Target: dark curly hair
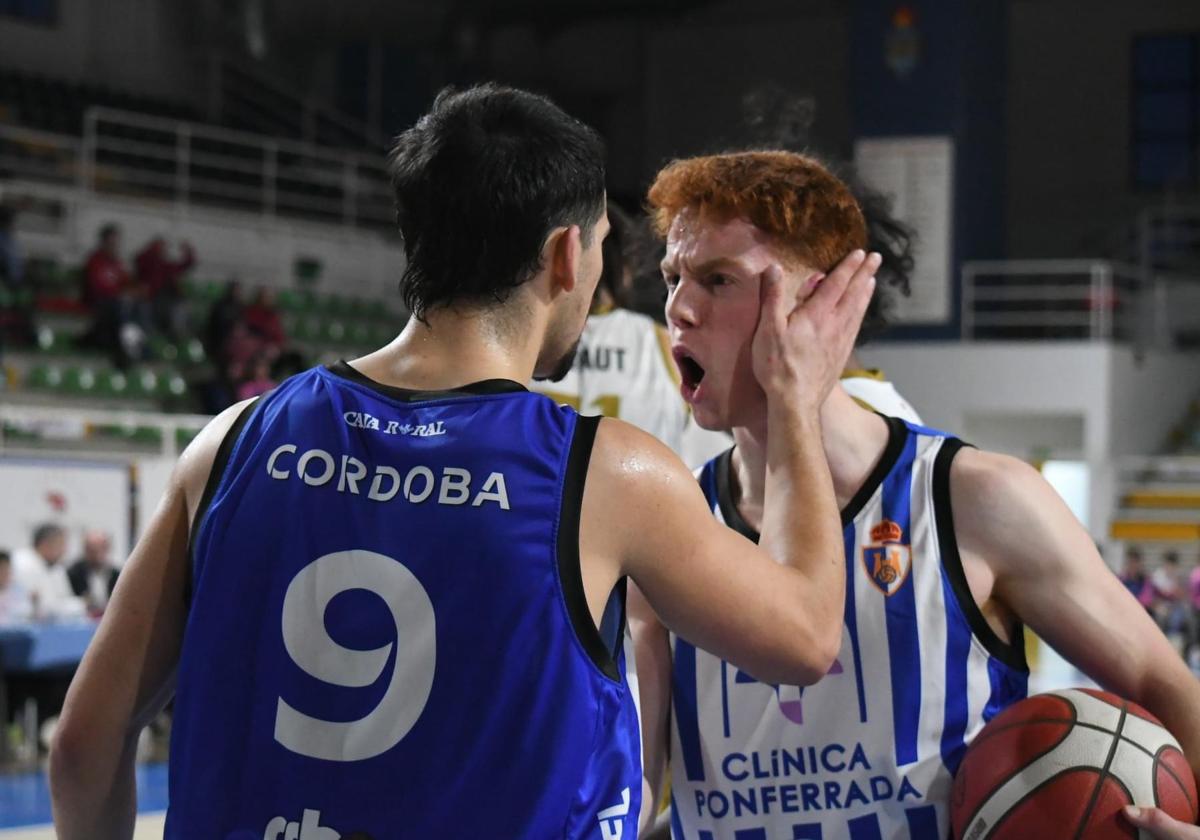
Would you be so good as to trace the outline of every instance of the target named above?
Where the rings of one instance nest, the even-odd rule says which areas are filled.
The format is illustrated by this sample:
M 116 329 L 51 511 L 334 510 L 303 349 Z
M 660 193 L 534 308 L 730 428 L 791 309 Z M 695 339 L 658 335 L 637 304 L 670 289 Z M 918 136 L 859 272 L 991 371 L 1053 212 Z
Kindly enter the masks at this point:
M 500 303 L 541 268 L 541 251 L 547 235 L 556 227 L 579 224 L 587 246 L 605 209 L 604 145 L 598 134 L 541 95 L 487 83 L 461 91 L 445 88 L 437 97 L 429 113 L 398 137 L 389 156 L 389 170 L 396 199 L 397 220 L 408 261 L 399 285 L 405 305 L 418 320 L 433 308 L 463 303 L 473 305 Z
M 897 295 L 911 295 L 911 276 L 915 265 L 913 253 L 917 235 L 913 229 L 892 214 L 892 198 L 863 183 L 849 163 L 827 163 L 832 172 L 847 185 L 861 209 L 867 228 L 867 250 L 880 252 L 883 261 L 877 273 L 876 291 L 868 307 L 857 341 L 860 345 L 885 331 L 889 325 L 889 315 Z M 794 94 L 777 85 L 766 85 L 750 91 L 743 97 L 743 131 L 735 144 L 751 148 L 772 148 L 803 152 L 811 147 L 811 127 L 817 110 L 814 98 Z

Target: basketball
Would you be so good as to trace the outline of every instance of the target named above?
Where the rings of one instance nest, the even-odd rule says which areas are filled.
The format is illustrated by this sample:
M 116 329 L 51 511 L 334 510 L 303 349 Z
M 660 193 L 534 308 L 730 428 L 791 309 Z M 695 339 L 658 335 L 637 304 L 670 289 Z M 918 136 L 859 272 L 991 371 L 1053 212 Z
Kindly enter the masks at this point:
M 1118 814 L 1125 805 L 1155 806 L 1189 825 L 1197 820 L 1197 793 L 1193 775 L 1176 739 L 1147 710 L 1107 692 L 1085 689 L 1066 689 L 1032 697 L 1010 707 L 984 727 L 969 747 L 955 777 L 951 805 L 953 836 L 962 840 L 1033 840 L 1068 837 L 1097 840 L 1135 837 L 1137 832 Z

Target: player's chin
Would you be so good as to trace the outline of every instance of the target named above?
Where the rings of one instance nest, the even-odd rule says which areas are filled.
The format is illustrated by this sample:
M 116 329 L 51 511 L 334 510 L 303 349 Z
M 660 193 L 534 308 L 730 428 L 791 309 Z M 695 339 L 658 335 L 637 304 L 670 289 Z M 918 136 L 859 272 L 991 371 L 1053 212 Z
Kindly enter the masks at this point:
M 729 432 L 732 426 L 725 412 L 719 411 L 713 406 L 705 402 L 698 402 L 691 405 L 693 417 L 699 427 L 708 431 L 716 431 Z

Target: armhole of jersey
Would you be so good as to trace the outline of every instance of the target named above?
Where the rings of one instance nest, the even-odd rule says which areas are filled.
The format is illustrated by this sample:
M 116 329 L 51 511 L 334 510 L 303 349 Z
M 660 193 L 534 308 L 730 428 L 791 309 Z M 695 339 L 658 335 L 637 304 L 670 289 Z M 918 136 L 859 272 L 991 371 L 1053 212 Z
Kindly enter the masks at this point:
M 245 425 L 261 398 L 257 398 L 242 410 L 226 432 L 217 451 L 190 529 L 187 551 L 188 563 L 188 573 L 185 585 L 185 603 L 190 604 L 193 586 L 194 555 L 197 538 L 209 508 L 222 480 L 234 447 Z
M 966 444 L 956 438 L 946 438 L 936 456 L 933 469 L 932 492 L 938 539 L 942 562 L 957 601 L 973 632 L 989 653 L 1008 666 L 1024 671 L 1028 670 L 1024 647 L 1024 628 L 1019 622 L 1015 627 L 1013 643 L 1005 643 L 988 623 L 969 588 L 958 547 L 954 526 L 950 490 L 950 471 L 954 457 Z
M 579 545 L 582 502 L 586 477 L 596 434 L 601 416 L 577 416 L 564 477 L 556 546 L 558 572 L 569 617 L 576 636 L 587 655 L 604 675 L 615 682 L 621 680 L 614 649 L 609 648 L 591 616 L 583 586 Z M 623 578 L 614 588 L 614 593 L 619 599 L 619 619 L 620 635 L 617 639 L 617 647 L 624 632 L 625 615 L 624 596 L 625 587 Z

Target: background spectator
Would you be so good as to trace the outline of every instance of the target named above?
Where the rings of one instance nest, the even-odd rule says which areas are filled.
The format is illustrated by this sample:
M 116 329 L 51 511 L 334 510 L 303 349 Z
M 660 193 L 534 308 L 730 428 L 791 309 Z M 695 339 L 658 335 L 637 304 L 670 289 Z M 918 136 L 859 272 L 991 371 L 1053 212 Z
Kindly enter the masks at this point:
M 224 351 L 226 342 L 235 325 L 242 321 L 244 308 L 241 285 L 236 279 L 229 280 L 223 293 L 213 304 L 209 312 L 205 328 L 204 344 L 208 357 L 220 363 L 226 362 Z
M 11 207 L 0 205 L 0 350 L 8 343 L 29 344 L 33 339 L 32 297 L 22 292 L 27 292 L 25 270 L 23 255 L 15 238 L 14 229 L 16 211 Z
M 252 363 L 250 376 L 238 386 L 236 397 L 239 401 L 262 395 L 274 388 L 277 384 L 271 376 L 271 364 L 264 355 L 259 355 Z
M 108 534 L 97 530 L 87 532 L 84 538 L 83 556 L 70 567 L 67 574 L 73 593 L 84 600 L 88 612 L 94 616 L 102 614 L 107 605 L 117 581 L 119 571 L 111 559 L 111 540 Z
M 245 308 L 244 319 L 249 330 L 273 349 L 272 355 L 277 355 L 286 343 L 286 338 L 281 318 L 275 304 L 275 293 L 271 288 L 259 287 L 250 305 Z
M 50 620 L 83 616 L 84 612 L 84 603 L 74 595 L 64 567 L 61 562 L 66 550 L 66 537 L 62 528 L 53 524 L 43 524 L 34 529 L 32 546 L 16 551 L 13 560 L 15 582 L 30 594 L 33 620 Z
M 1147 577 L 1144 566 L 1144 560 L 1140 550 L 1135 547 L 1131 547 L 1126 551 L 1123 567 L 1119 577 L 1122 583 L 1133 596 L 1142 603 L 1143 593 L 1146 589 Z
M 11 557 L 9 552 L 0 550 L 0 627 L 6 626 L 26 621 L 30 618 L 31 606 L 29 594 L 14 580 Z
M 135 256 L 135 271 L 137 285 L 151 305 L 154 323 L 157 329 L 176 341 L 186 333 L 186 308 L 181 283 L 182 276 L 195 264 L 194 251 L 189 243 L 182 243 L 180 260 L 172 260 L 168 257 L 165 238 L 157 235 Z
M 1195 637 L 1192 608 L 1188 594 L 1188 581 L 1179 561 L 1178 553 L 1169 550 L 1163 556 L 1161 565 L 1150 576 L 1150 586 L 1153 592 L 1153 613 L 1166 634 L 1179 642 L 1182 651 L 1186 651 Z
M 0 282 L 9 287 L 15 289 L 23 285 L 24 277 L 24 265 L 23 256 L 15 239 L 14 228 L 16 213 L 12 208 L 0 204 Z
M 140 358 L 145 338 L 145 324 L 139 316 L 139 301 L 129 275 L 120 258 L 120 230 L 116 225 L 108 224 L 101 228 L 97 246 L 88 257 L 84 268 L 82 301 L 92 315 L 92 323 L 84 339 L 85 343 L 108 352 L 120 368 L 127 368 L 134 359 Z

